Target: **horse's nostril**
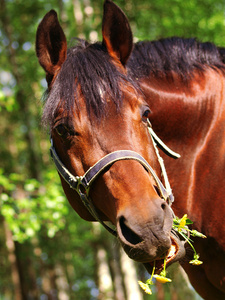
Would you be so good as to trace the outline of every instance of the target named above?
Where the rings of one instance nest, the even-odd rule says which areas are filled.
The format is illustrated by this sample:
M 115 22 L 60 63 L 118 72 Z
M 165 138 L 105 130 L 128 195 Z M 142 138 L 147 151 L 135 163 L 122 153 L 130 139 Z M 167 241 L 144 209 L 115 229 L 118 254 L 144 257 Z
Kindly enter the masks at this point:
M 124 217 L 120 217 L 119 222 L 121 230 L 123 236 L 130 244 L 135 245 L 143 241 L 135 232 L 126 225 L 126 219 Z
M 162 203 L 161 206 L 161 207 L 164 211 L 166 207 L 166 203 Z

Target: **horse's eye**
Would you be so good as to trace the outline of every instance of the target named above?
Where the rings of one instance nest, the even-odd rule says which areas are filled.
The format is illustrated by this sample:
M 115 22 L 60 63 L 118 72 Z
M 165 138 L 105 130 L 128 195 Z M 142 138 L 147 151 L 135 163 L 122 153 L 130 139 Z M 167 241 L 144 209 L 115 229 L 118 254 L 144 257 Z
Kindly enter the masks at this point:
M 61 124 L 59 125 L 55 128 L 55 129 L 58 135 L 63 136 L 61 137 L 65 137 L 69 135 L 69 133 L 70 135 L 69 130 L 65 125 Z
M 147 119 L 149 119 L 151 111 L 150 110 L 148 107 L 146 107 L 143 112 L 142 115 L 142 120 L 145 122 L 147 122 Z

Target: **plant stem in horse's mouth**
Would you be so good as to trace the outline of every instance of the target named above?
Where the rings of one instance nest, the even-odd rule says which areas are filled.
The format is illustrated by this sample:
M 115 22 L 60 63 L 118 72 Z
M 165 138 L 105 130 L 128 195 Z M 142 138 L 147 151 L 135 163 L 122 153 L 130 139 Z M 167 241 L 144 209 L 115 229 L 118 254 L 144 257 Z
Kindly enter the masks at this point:
M 174 259 L 178 251 L 178 246 L 174 240 L 175 239 L 171 238 L 172 243 L 170 248 L 164 255 L 159 258 L 156 258 L 156 260 L 152 262 L 148 263 L 153 267 L 154 264 L 157 273 L 158 273 L 163 269 L 165 264 L 167 264 Z
M 167 252 L 163 257 L 157 258 L 153 261 L 145 264 L 146 268 L 149 270 L 148 266 L 150 265 L 152 269 L 151 273 L 151 277 L 144 284 L 142 281 L 138 281 L 141 288 L 148 294 L 152 294 L 150 286 L 154 284 L 152 279 L 154 278 L 158 281 L 162 283 L 171 282 L 172 280 L 166 277 L 166 268 L 167 264 L 173 261 L 177 254 L 179 250 L 179 246 L 176 241 L 172 236 L 171 241 L 172 243 L 170 248 Z M 190 264 L 199 265 L 203 263 L 203 262 L 199 260 L 199 256 L 196 251 L 189 237 L 190 236 L 206 238 L 206 236 L 199 232 L 195 230 L 190 230 L 187 225 L 193 224 L 191 220 L 188 219 L 186 213 L 180 220 L 177 216 L 173 220 L 173 229 L 177 235 L 183 237 L 184 241 L 188 243 L 192 249 L 194 253 L 193 257 L 194 259 L 189 262 Z M 160 274 L 154 274 L 160 272 Z

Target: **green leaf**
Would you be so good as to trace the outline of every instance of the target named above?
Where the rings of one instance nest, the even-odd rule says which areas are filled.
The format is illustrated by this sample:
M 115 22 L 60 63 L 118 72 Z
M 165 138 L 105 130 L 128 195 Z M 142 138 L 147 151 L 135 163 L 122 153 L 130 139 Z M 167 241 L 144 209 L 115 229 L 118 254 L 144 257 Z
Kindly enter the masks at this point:
M 186 219 L 186 225 L 190 225 L 194 223 L 189 219 Z

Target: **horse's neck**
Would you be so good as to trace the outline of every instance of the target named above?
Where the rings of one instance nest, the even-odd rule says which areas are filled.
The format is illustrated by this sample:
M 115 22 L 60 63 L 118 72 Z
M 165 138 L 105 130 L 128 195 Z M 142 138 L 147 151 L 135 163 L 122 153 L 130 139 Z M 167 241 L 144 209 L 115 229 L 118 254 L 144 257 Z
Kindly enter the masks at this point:
M 224 176 L 223 176 L 225 156 L 224 138 L 225 134 L 225 81 L 223 75 L 212 70 L 208 70 L 204 76 L 196 76 L 189 85 L 182 88 L 182 83 L 174 81 L 170 86 L 162 83 L 156 86 L 156 81 L 144 80 L 142 87 L 148 103 L 152 111 L 152 116 L 151 120 L 153 127 L 156 132 L 164 142 L 175 151 L 181 154 L 181 158 L 176 161 L 170 158 L 164 157 L 165 163 L 174 193 L 176 202 L 174 204 L 175 213 L 180 214 L 187 213 L 199 223 L 199 229 L 204 222 L 203 218 L 206 205 L 210 206 L 212 210 L 216 204 L 220 202 L 223 197 L 225 191 Z M 195 212 L 199 213 L 195 217 Z

